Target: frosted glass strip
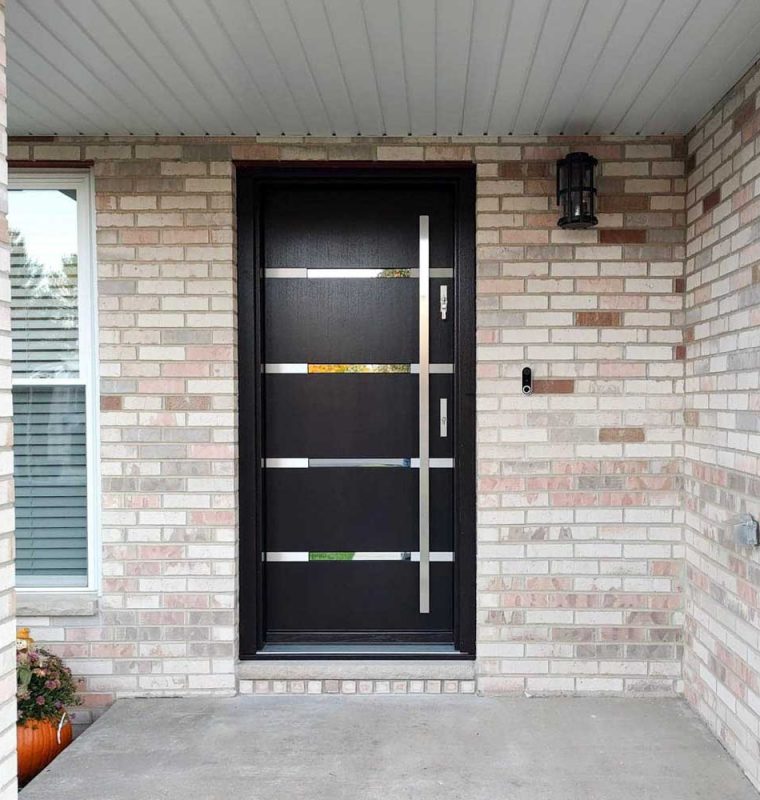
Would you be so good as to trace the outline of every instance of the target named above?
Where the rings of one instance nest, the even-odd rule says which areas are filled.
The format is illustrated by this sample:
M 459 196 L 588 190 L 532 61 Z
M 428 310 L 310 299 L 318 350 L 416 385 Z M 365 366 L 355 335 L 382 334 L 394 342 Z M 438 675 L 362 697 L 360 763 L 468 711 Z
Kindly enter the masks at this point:
M 413 269 L 391 267 L 387 268 L 264 268 L 264 278 L 269 279 L 282 279 L 286 278 L 295 279 L 363 279 L 418 278 L 420 274 L 419 268 Z M 453 268 L 430 268 L 429 273 L 429 278 L 453 278 Z
M 312 468 L 335 467 L 379 467 L 420 468 L 420 458 L 285 458 L 275 457 L 262 459 L 264 468 Z M 454 468 L 454 460 L 450 458 L 444 458 L 430 457 L 429 462 L 429 468 L 444 469 Z
M 402 373 L 419 374 L 419 364 L 327 364 L 285 363 L 266 363 L 263 368 L 264 374 L 351 374 L 358 373 L 381 374 L 395 374 Z M 453 374 L 455 366 L 451 363 L 437 363 L 429 365 L 430 374 Z
M 420 552 L 395 552 L 343 551 L 271 551 L 264 554 L 266 562 L 313 562 L 336 561 L 399 561 L 420 562 Z M 453 562 L 454 558 L 453 552 L 441 551 L 430 551 L 429 556 L 431 562 Z

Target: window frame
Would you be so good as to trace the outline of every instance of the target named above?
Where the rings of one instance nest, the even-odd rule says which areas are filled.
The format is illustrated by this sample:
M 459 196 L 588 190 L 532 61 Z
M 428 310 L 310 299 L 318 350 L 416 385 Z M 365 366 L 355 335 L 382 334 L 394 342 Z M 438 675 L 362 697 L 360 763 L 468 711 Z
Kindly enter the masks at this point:
M 73 585 L 61 581 L 61 576 L 16 576 L 16 588 L 25 593 L 81 593 L 98 591 L 100 583 L 100 445 L 98 412 L 99 396 L 97 281 L 95 206 L 92 169 L 52 169 L 16 168 L 9 171 L 8 184 L 9 194 L 14 190 L 75 190 L 77 194 L 77 231 L 78 351 L 79 375 L 75 378 L 17 378 L 12 376 L 12 386 L 34 386 L 75 385 L 85 387 L 87 480 L 86 494 L 87 524 L 87 570 L 86 583 Z

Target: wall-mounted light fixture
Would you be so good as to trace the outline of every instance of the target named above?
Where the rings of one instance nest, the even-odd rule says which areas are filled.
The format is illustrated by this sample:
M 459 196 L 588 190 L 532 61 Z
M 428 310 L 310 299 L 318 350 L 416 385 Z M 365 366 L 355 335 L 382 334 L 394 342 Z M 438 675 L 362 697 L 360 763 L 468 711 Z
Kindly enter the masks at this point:
M 592 227 L 598 223 L 595 213 L 596 190 L 595 181 L 595 168 L 598 162 L 596 158 L 584 152 L 569 153 L 565 158 L 557 161 L 557 202 L 561 210 L 561 216 L 557 223 L 560 228 L 581 229 Z

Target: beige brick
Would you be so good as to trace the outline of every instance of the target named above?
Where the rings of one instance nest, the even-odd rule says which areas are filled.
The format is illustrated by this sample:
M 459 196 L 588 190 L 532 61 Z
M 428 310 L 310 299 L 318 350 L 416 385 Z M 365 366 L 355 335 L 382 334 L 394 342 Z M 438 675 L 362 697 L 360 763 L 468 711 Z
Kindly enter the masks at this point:
M 650 159 L 671 158 L 673 154 L 671 144 L 642 144 L 630 145 L 625 145 L 625 157 L 628 159 Z
M 162 144 L 140 145 L 135 145 L 135 157 L 138 159 L 178 159 L 182 157 L 182 145 L 178 144 Z
M 136 216 L 136 224 L 140 227 L 177 227 L 183 225 L 183 216 L 179 213 L 138 213 Z
M 130 159 L 132 155 L 132 147 L 129 145 L 89 145 L 85 147 L 85 158 L 95 160 L 110 160 L 108 159 L 123 160 Z
M 190 193 L 197 192 L 231 192 L 231 183 L 229 179 L 223 178 L 187 178 L 185 181 L 185 190 Z
M 323 147 L 309 146 L 297 146 L 289 145 L 280 148 L 280 159 L 284 161 L 293 160 L 327 160 L 327 149 Z
M 518 146 L 476 146 L 474 152 L 476 161 L 512 161 L 521 159 L 521 148 Z
M 41 161 L 48 160 L 55 161 L 59 160 L 74 161 L 80 160 L 81 154 L 81 148 L 76 145 L 51 145 L 35 144 L 33 150 L 34 160 Z
M 661 178 L 643 179 L 632 178 L 625 180 L 625 193 L 638 194 L 668 194 L 671 190 L 671 184 L 670 180 Z
M 9 143 L 7 156 L 8 160 L 30 160 L 31 156 L 31 146 L 26 144 Z
M 118 198 L 120 210 L 151 210 L 156 208 L 157 204 L 157 200 L 156 196 L 146 195 L 124 195 Z
M 377 160 L 402 161 L 422 161 L 424 158 L 424 148 L 417 146 L 379 146 L 377 149 Z

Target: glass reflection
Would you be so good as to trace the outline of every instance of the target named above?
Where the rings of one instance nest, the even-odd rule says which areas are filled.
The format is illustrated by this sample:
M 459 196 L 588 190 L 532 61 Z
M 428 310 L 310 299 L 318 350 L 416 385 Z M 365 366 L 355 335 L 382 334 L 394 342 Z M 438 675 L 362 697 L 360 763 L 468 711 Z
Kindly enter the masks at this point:
M 411 373 L 411 365 L 407 364 L 308 364 L 308 374 L 319 374 L 372 373 L 380 374 L 385 373 Z
M 13 372 L 16 377 L 77 377 L 79 373 L 78 312 L 77 205 L 76 192 L 72 190 L 12 190 L 9 194 L 9 234 L 11 249 L 11 276 Z

